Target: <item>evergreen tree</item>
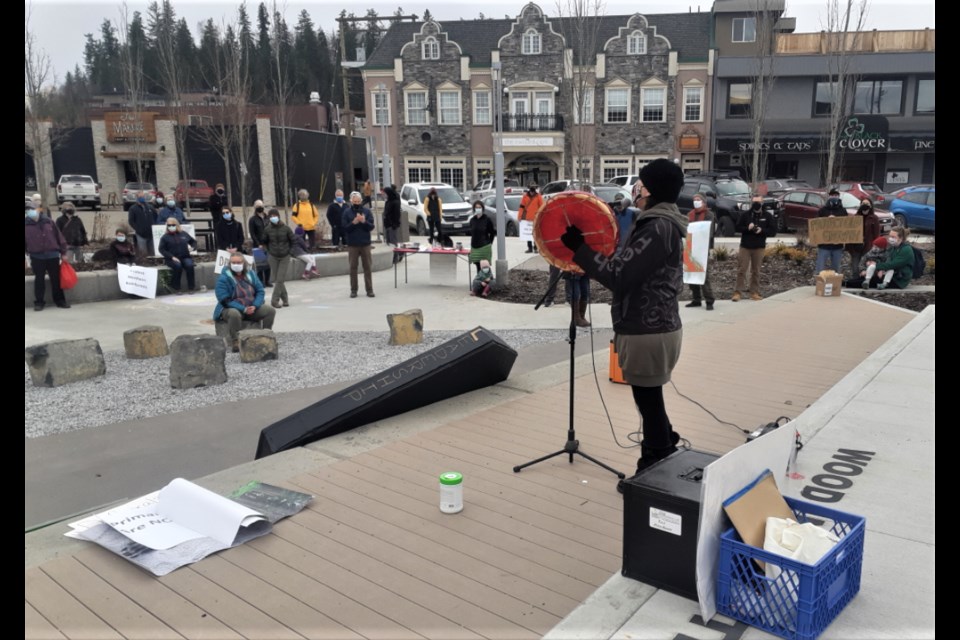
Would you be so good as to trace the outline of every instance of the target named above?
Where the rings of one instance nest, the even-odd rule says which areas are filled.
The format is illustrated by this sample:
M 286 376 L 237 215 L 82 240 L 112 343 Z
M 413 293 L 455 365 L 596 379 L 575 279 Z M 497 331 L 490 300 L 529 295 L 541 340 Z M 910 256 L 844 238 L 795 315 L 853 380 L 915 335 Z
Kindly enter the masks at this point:
M 252 75 L 253 101 L 272 105 L 271 91 L 273 74 L 272 69 L 272 51 L 269 12 L 265 4 L 261 2 L 258 9 L 258 33 L 256 49 L 256 61 L 251 69 Z
M 175 35 L 175 55 L 182 72 L 182 88 L 187 91 L 192 91 L 204 88 L 202 80 L 200 79 L 196 45 L 185 18 L 181 18 L 177 25 Z
M 333 92 L 332 86 L 334 81 L 333 60 L 329 41 L 325 32 L 321 29 L 317 32 L 318 54 L 316 69 L 316 73 L 319 83 L 317 89 L 320 93 L 321 100 L 325 101 L 330 100 Z
M 366 25 L 366 31 L 363 38 L 364 48 L 367 60 L 369 58 L 382 38 L 383 34 L 383 29 L 380 22 L 379 17 L 375 9 L 369 9 L 366 15 L 368 19 Z
M 434 20 L 434 19 L 429 9 L 425 9 L 423 16 L 423 20 L 424 22 L 428 22 Z
M 294 47 L 294 76 L 292 90 L 295 97 L 307 100 L 311 91 L 319 91 L 318 62 L 321 56 L 319 46 L 312 21 L 307 11 L 302 10 L 295 30 Z

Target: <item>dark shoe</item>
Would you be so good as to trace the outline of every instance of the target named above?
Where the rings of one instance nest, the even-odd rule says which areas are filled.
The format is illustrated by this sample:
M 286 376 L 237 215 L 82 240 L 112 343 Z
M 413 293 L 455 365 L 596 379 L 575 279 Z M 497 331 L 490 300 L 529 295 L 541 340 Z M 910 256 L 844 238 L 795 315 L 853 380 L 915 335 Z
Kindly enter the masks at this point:
M 708 302 L 706 305 L 706 309 L 707 311 L 711 311 L 714 310 L 714 305 L 712 302 Z
M 528 249 L 524 252 L 529 254 L 534 252 L 535 251 L 531 248 Z
M 357 292 L 353 291 L 355 292 L 351 292 L 350 295 L 351 298 L 355 298 L 358 296 Z
M 290 307 L 291 306 L 289 302 L 290 301 L 283 301 L 282 304 L 282 306 L 286 307 Z
M 685 307 L 689 308 L 694 307 L 700 307 L 701 305 L 701 301 L 699 300 L 693 300 L 685 305 Z
M 62 302 L 60 303 L 56 303 L 56 307 L 66 309 L 72 308 L 70 304 L 66 302 Z
M 45 307 L 45 303 L 35 303 L 34 306 L 34 311 L 42 311 Z
M 373 291 L 369 291 L 366 293 L 367 297 L 373 298 L 374 296 L 375 298 L 375 294 Z
M 234 340 L 232 344 L 232 352 L 237 353 L 240 349 L 238 340 Z
M 278 309 L 283 307 L 283 305 L 282 301 L 271 301 L 271 305 L 274 309 Z

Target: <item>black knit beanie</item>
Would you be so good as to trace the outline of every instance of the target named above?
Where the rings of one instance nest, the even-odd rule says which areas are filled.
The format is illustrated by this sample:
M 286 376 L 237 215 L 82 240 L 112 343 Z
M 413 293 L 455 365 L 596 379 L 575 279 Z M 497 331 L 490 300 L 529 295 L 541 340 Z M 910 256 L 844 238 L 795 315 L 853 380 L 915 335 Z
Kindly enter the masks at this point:
M 639 177 L 644 186 L 650 194 L 652 199 L 659 203 L 676 203 L 681 190 L 684 184 L 684 175 L 680 167 L 670 160 L 662 158 L 653 161 L 646 165 L 640 170 Z

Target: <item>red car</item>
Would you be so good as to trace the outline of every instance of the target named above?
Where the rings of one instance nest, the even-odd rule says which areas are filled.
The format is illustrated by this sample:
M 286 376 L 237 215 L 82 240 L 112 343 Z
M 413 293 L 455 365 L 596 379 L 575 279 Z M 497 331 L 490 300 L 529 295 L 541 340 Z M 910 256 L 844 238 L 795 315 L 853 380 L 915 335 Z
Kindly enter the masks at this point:
M 780 214 L 778 222 L 780 232 L 790 228 L 798 229 L 802 231 L 806 229 L 807 221 L 817 216 L 820 209 L 825 206 L 828 195 L 826 190 L 804 189 L 797 189 L 792 191 L 785 192 L 777 198 L 781 201 Z M 849 215 L 855 215 L 860 205 L 860 199 L 849 192 L 841 192 L 840 196 L 842 205 Z M 887 233 L 894 224 L 894 216 L 889 212 L 874 209 L 880 221 L 882 233 Z
M 176 201 L 179 208 L 186 211 L 188 199 L 191 210 L 205 210 L 210 208 L 210 198 L 213 194 L 213 189 L 203 180 L 190 179 L 179 181 L 173 190 L 173 196 Z
M 838 191 L 851 193 L 858 198 L 862 198 L 866 197 L 872 200 L 875 208 L 881 208 L 886 209 L 894 198 L 889 194 L 883 192 L 876 183 L 868 182 L 843 182 L 834 186 Z

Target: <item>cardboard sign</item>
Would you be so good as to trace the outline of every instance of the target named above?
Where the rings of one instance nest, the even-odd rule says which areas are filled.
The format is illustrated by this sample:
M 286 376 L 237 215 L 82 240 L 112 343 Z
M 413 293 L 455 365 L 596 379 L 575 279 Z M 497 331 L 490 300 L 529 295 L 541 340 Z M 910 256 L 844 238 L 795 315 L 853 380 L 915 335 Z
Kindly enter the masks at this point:
M 154 257 L 162 257 L 159 251 L 159 244 L 161 239 L 166 232 L 166 224 L 162 225 L 154 225 L 151 227 L 152 231 L 154 251 Z M 181 224 L 181 230 L 186 232 L 196 241 L 195 229 L 193 224 Z M 195 249 L 191 249 L 190 253 L 195 253 Z
M 841 295 L 842 279 L 842 275 L 831 270 L 825 270 L 815 276 L 816 296 L 832 297 Z
M 683 264 L 683 283 L 690 285 L 703 285 L 706 278 L 706 270 L 709 254 L 709 245 L 711 222 L 707 221 L 689 223 L 687 231 L 687 235 L 684 241 Z
M 809 239 L 810 245 L 831 244 L 863 244 L 863 220 L 861 216 L 846 216 L 813 218 L 808 221 Z
M 232 254 L 225 250 L 218 250 L 215 265 L 214 273 L 219 275 L 229 262 L 230 257 Z M 255 260 L 253 256 L 241 254 L 246 261 L 249 269 L 255 269 Z
M 520 240 L 527 241 L 533 241 L 533 222 L 526 220 L 520 220 L 519 223 L 519 233 L 518 233 Z
M 156 295 L 158 275 L 158 269 L 118 264 L 117 267 L 119 287 L 125 293 L 136 295 L 145 298 L 154 299 Z

